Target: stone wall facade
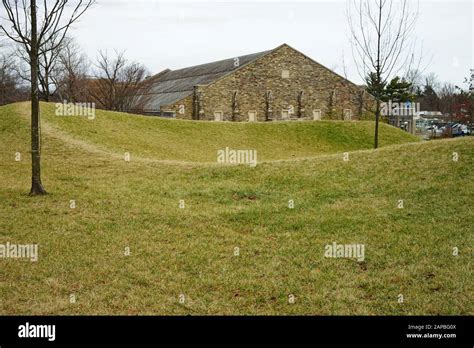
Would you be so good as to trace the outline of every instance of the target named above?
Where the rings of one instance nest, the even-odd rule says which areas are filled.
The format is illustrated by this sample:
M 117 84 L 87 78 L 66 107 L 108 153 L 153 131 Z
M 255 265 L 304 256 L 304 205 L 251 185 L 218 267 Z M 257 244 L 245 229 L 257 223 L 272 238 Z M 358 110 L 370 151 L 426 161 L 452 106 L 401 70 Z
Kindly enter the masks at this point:
M 357 120 L 365 112 L 372 99 L 363 88 L 357 86 L 287 45 L 283 45 L 279 48 L 260 58 L 238 69 L 207 86 L 196 86 L 193 94 L 171 105 L 163 106 L 161 110 L 174 112 L 177 118 L 203 120 L 243 121 L 263 121 L 293 119 L 324 119 Z

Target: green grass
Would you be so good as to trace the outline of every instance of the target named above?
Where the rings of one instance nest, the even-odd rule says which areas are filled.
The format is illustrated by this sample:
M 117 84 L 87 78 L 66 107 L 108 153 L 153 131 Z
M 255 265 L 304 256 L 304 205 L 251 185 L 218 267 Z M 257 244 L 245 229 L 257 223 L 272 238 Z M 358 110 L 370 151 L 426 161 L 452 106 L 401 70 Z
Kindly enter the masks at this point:
M 0 259 L 0 314 L 387 314 L 473 314 L 472 242 L 474 175 L 474 138 L 412 143 L 390 146 L 378 150 L 354 151 L 370 147 L 372 125 L 368 123 L 308 122 L 277 124 L 221 124 L 175 121 L 101 113 L 95 121 L 73 118 L 56 118 L 47 112 L 53 106 L 43 105 L 43 138 L 43 181 L 50 194 L 43 197 L 28 197 L 30 178 L 29 135 L 26 104 L 0 107 L 0 243 L 39 243 L 39 261 Z M 260 159 L 273 160 L 329 154 L 312 159 L 258 164 L 257 168 L 186 163 L 172 165 L 156 161 L 134 160 L 134 155 L 155 159 L 203 162 L 215 160 L 215 147 L 257 147 Z M 324 246 L 333 242 L 365 244 L 365 261 L 324 258 Z M 381 136 L 383 145 L 412 141 L 411 136 L 384 125 Z M 130 150 L 133 159 L 127 163 L 117 155 Z M 342 161 L 342 151 L 350 151 L 350 161 Z M 459 162 L 452 162 L 452 152 L 459 152 Z M 15 151 L 23 154 L 20 162 L 14 161 Z M 71 293 L 77 296 L 76 304 L 68 303 Z M 287 303 L 290 293 L 297 297 L 294 304 Z M 459 256 L 452 256 L 452 247 L 459 247 Z M 289 199 L 295 200 L 295 209 L 288 209 Z M 185 294 L 185 304 L 178 303 L 179 294 Z M 69 200 L 76 200 L 77 208 L 69 208 Z M 185 200 L 185 210 L 177 207 L 181 199 Z M 397 209 L 399 199 L 404 200 L 404 209 Z M 396 302 L 400 293 L 404 296 L 404 304 Z M 131 256 L 124 256 L 125 247 L 130 247 Z M 234 247 L 240 248 L 240 256 L 234 256 Z
M 223 123 L 196 121 L 172 120 L 153 117 L 137 116 L 131 118 L 129 114 L 97 111 L 95 119 L 90 120 L 86 117 L 56 117 L 54 104 L 42 104 L 42 118 L 56 129 L 72 137 L 97 146 L 102 150 L 122 154 L 128 151 L 132 157 L 144 157 L 157 160 L 208 162 L 216 162 L 217 151 L 226 147 L 233 149 L 248 149 L 257 150 L 259 161 L 265 161 L 307 157 L 324 154 L 367 149 L 373 147 L 373 123 L 368 121 L 358 122 L 329 121 L 254 123 Z M 383 123 L 380 128 L 381 146 L 420 141 L 415 137 Z

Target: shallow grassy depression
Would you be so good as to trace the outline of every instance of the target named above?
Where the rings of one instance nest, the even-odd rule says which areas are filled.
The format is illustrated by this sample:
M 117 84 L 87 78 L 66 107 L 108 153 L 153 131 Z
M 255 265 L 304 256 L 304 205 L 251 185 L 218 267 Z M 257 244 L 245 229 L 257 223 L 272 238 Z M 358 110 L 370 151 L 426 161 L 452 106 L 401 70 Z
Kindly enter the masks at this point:
M 371 148 L 373 123 L 301 122 L 278 124 L 239 124 L 175 121 L 100 112 L 95 120 L 54 117 L 54 105 L 42 104 L 43 126 L 43 180 L 49 196 L 29 198 L 30 172 L 28 107 L 25 103 L 0 107 L 0 243 L 39 244 L 39 261 L 0 258 L 0 314 L 279 314 L 330 315 L 473 314 L 472 242 L 474 175 L 474 138 L 429 142 L 415 142 L 411 136 L 388 126 L 382 126 L 381 141 L 384 147 L 378 150 L 356 151 Z M 215 150 L 226 147 L 257 149 L 261 160 L 315 157 L 293 161 L 261 163 L 257 167 L 198 164 L 192 162 L 215 162 Z M 365 260 L 324 257 L 325 246 L 334 242 L 341 244 L 364 244 Z M 131 153 L 131 161 L 126 163 L 121 156 L 126 151 Z M 344 162 L 342 152 L 348 151 L 350 160 Z M 173 160 L 181 163 L 169 164 L 157 160 Z M 21 153 L 21 161 L 15 161 L 15 152 Z M 70 303 L 70 295 L 75 295 L 76 303 Z M 458 154 L 458 161 L 453 161 L 453 152 Z

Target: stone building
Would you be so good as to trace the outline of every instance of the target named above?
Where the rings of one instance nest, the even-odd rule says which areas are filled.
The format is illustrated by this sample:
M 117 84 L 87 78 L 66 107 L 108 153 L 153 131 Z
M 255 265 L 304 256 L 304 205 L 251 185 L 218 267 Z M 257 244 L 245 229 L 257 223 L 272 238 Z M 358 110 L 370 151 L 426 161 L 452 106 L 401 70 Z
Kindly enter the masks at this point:
M 351 120 L 358 119 L 366 110 L 366 106 L 371 97 L 362 87 L 356 85 L 286 44 L 267 51 L 181 69 L 172 71 L 168 69 L 146 80 L 137 99 L 135 111 L 143 114 L 199 120 L 234 121 L 264 121 L 292 119 L 336 119 Z

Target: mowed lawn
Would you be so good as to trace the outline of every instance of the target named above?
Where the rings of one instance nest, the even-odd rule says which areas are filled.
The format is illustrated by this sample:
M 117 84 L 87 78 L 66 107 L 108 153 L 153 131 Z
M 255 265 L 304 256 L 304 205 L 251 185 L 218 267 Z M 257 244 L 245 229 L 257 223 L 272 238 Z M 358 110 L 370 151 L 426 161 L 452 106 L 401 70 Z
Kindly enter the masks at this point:
M 324 154 L 372 148 L 373 144 L 373 122 L 314 121 L 290 122 L 267 122 L 251 123 L 215 122 L 172 120 L 154 117 L 136 115 L 132 117 L 128 114 L 97 110 L 95 118 L 65 116 L 61 117 L 55 115 L 56 108 L 54 103 L 42 103 L 42 116 L 49 126 L 49 131 L 54 131 L 57 136 L 67 135 L 68 139 L 90 150 L 119 154 L 122 158 L 126 151 L 135 159 L 145 158 L 154 160 L 216 163 L 217 151 L 224 148 L 257 150 L 258 161 L 267 161 L 308 157 Z M 382 146 L 418 141 L 418 138 L 382 123 L 380 127 Z M 19 112 L 28 115 L 27 103 L 17 105 Z
M 26 103 L 0 107 L 0 243 L 39 244 L 38 262 L 15 259 L 0 259 L 0 314 L 188 314 L 327 315 L 358 314 L 366 315 L 473 314 L 472 240 L 474 184 L 474 138 L 415 143 L 407 134 L 387 126 L 382 127 L 382 134 L 399 139 L 383 145 L 411 142 L 369 151 L 373 123 L 363 123 L 367 133 L 357 146 L 350 142 L 360 130 L 351 122 L 352 132 L 344 128 L 348 143 L 335 141 L 324 151 L 297 141 L 294 147 L 288 147 L 290 136 L 311 138 L 319 132 L 317 122 L 295 122 L 280 126 L 272 136 L 271 125 L 220 124 L 162 120 L 118 114 L 96 118 L 96 128 L 85 119 L 54 117 L 43 103 L 43 181 L 50 195 L 42 197 L 27 197 L 30 184 L 29 127 Z M 246 166 L 221 166 L 192 163 L 215 161 L 216 147 L 251 148 L 254 143 L 262 159 L 273 160 L 329 154 L 311 159 L 263 163 L 254 168 Z M 325 246 L 334 242 L 341 244 L 365 244 L 365 260 L 324 257 Z M 255 143 L 251 133 L 264 126 L 264 140 L 275 139 L 270 145 Z M 323 122 L 333 129 L 335 139 L 344 122 Z M 176 150 L 172 154 L 159 150 L 161 135 L 169 144 L 163 148 Z M 130 123 L 129 143 L 122 144 L 127 128 L 122 123 Z M 124 161 L 120 154 L 130 148 L 131 162 Z M 111 136 L 115 118 L 121 118 L 115 137 Z M 218 140 L 219 130 L 236 143 Z M 233 131 L 249 135 L 240 144 Z M 194 137 L 209 140 L 200 144 L 186 141 Z M 178 160 L 184 163 L 168 164 L 157 160 Z M 348 162 L 342 160 L 344 151 L 350 152 Z M 198 128 L 205 133 L 194 135 L 192 128 Z M 15 152 L 22 153 L 21 161 L 15 161 Z M 312 143 L 332 143 L 325 138 Z M 453 151 L 459 155 L 458 162 L 453 161 Z M 288 207 L 289 199 L 294 201 L 294 209 Z M 76 208 L 70 208 L 70 200 L 75 200 Z M 70 303 L 70 295 L 75 295 L 76 303 Z M 186 129 L 178 136 L 181 123 Z M 459 248 L 458 256 L 453 255 L 453 248 Z

